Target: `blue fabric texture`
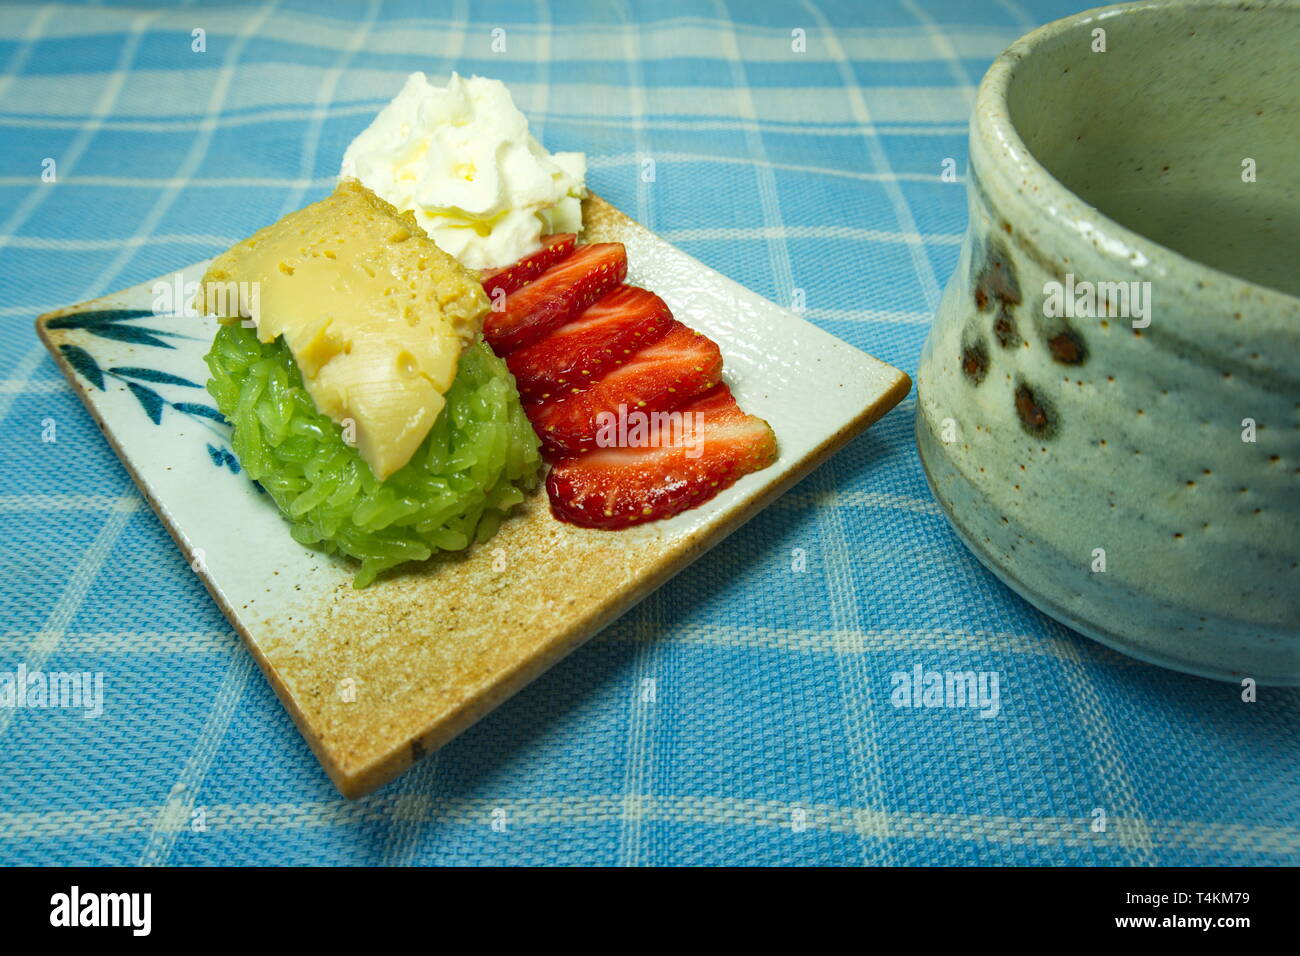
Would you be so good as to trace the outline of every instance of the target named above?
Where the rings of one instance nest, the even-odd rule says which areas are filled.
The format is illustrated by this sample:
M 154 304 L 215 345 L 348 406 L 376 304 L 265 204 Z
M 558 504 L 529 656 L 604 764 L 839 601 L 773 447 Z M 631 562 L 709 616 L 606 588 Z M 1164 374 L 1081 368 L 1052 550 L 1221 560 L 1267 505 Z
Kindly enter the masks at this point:
M 252 661 L 121 466 L 31 330 L 36 314 L 152 278 L 205 257 L 330 190 L 344 147 L 413 70 L 502 78 L 549 149 L 586 151 L 594 190 L 712 267 L 783 305 L 801 294 L 812 322 L 913 375 L 939 292 L 956 262 L 964 224 L 967 121 L 975 87 L 994 56 L 1030 28 L 1076 11 L 1071 0 L 839 2 L 453 3 L 260 3 L 164 8 L 10 4 L 0 12 L 0 675 L 25 667 L 104 674 L 104 714 L 88 720 L 74 709 L 0 707 L 0 862 L 73 864 L 1294 864 L 1300 861 L 1297 692 L 1265 689 L 1248 705 L 1237 687 L 1170 673 L 1117 655 L 1049 620 L 1000 584 L 959 543 L 928 492 L 912 439 L 915 402 L 911 398 L 723 544 L 449 746 L 373 796 L 353 803 L 338 796 Z M 894 676 L 917 668 L 996 673 L 998 712 L 893 706 Z M 943 181 L 950 158 L 960 181 Z

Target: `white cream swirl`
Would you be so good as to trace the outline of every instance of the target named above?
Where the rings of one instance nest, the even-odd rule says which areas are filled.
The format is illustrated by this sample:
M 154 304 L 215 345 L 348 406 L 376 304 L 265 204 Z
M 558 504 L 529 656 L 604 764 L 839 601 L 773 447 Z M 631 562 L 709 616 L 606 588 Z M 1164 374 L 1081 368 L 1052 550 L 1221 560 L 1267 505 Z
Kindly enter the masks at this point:
M 434 87 L 422 72 L 411 73 L 401 91 L 347 147 L 340 176 L 355 178 L 399 209 L 410 210 L 435 242 L 469 268 L 482 269 L 507 265 L 539 248 L 542 234 L 581 231 L 581 198 L 585 196 L 586 155 L 574 152 L 549 154 L 528 131 L 528 122 L 502 82 L 476 76 L 466 80 L 453 73 L 446 88 Z

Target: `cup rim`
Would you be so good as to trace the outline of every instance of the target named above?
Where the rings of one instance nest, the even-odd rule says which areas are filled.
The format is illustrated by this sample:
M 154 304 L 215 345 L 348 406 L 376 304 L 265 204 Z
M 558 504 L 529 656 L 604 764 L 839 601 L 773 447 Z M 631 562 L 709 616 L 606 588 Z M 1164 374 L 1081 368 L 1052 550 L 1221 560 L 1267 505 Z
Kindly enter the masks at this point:
M 1201 261 L 1154 240 L 1106 215 L 1063 183 L 1036 158 L 1019 133 L 1010 115 L 1008 96 L 1018 65 L 1051 38 L 1122 16 L 1132 16 L 1173 9 L 1184 13 L 1201 9 L 1243 10 L 1240 0 L 1147 0 L 1098 7 L 1044 24 L 1016 40 L 997 57 L 984 76 L 977 91 L 971 128 L 971 166 L 982 181 L 1001 178 L 1006 186 L 1028 196 L 1016 180 L 1030 186 L 1032 197 L 1028 203 L 1057 223 L 1093 243 L 1099 251 L 1140 269 L 1152 267 L 1166 274 L 1171 266 L 1206 274 L 1234 299 L 1253 298 L 1267 311 L 1271 308 L 1300 311 L 1300 296 L 1265 285 Z M 974 170 L 977 138 L 992 161 L 991 168 Z M 1293 13 L 1300 16 L 1300 8 L 1292 8 Z

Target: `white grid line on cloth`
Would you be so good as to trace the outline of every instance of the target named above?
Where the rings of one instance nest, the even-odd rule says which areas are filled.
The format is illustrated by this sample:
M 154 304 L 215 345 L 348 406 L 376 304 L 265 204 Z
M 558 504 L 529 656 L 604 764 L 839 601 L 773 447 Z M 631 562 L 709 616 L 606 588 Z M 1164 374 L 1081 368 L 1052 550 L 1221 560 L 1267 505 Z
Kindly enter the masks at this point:
M 847 170 L 815 166 L 767 161 L 767 165 L 775 169 L 865 181 L 895 181 L 944 182 L 939 174 L 906 172 L 902 173 L 883 173 L 872 171 Z M 751 157 L 655 151 L 654 158 L 658 163 L 753 165 L 759 161 Z M 638 163 L 640 157 L 633 154 L 608 154 L 590 157 L 588 164 L 589 168 L 605 168 Z M 965 182 L 960 176 L 956 182 Z
M 435 804 L 434 796 L 441 759 L 441 752 L 436 752 L 423 758 L 403 775 L 400 788 L 393 798 L 392 810 L 387 819 L 387 831 L 381 853 L 381 866 L 414 866 L 421 838 L 428 826 Z
M 776 183 L 760 132 L 756 129 L 747 129 L 744 134 L 750 154 L 757 160 L 754 169 L 764 221 L 764 238 L 767 242 L 778 306 L 789 306 L 795 284 L 789 251 L 784 242 L 787 232 L 780 212 Z M 722 32 L 722 52 L 730 70 L 738 112 L 745 119 L 753 123 L 757 118 L 757 111 L 748 84 L 736 34 L 729 29 Z M 716 5 L 725 19 L 729 16 L 725 0 L 716 0 Z
M 77 134 L 57 161 L 56 176 L 64 176 L 73 170 L 116 102 L 126 81 L 128 68 L 134 60 L 149 23 L 160 14 L 155 12 L 138 15 L 134 18 L 113 70 L 104 80 L 102 89 L 89 118 L 78 126 Z M 6 248 L 7 242 L 35 212 L 41 203 L 59 183 L 37 183 L 23 198 L 0 226 L 0 252 Z M 38 342 L 32 346 L 14 370 L 18 380 L 29 380 L 40 366 L 45 352 L 44 346 Z M 17 392 L 0 393 L 0 425 L 5 422 L 12 409 Z M 84 290 L 78 301 L 93 297 L 94 284 Z
M 537 130 L 535 137 L 539 142 L 545 142 L 544 133 L 545 119 L 537 120 L 537 116 L 545 117 L 550 106 L 550 72 L 552 24 L 549 7 L 546 0 L 537 0 L 538 24 L 539 29 L 536 45 L 538 53 L 536 58 L 537 82 L 534 89 L 541 92 L 536 95 L 528 114 L 530 122 Z
M 15 366 L 11 373 L 13 377 L 8 380 L 12 385 L 0 392 L 0 424 L 6 422 L 18 396 L 26 393 L 29 385 L 33 380 L 36 373 L 43 363 L 46 351 L 42 344 L 36 343 Z
M 0 380 L 0 393 L 39 394 L 52 394 L 70 391 L 71 387 L 65 379 L 37 380 L 19 378 Z
M 855 309 L 838 309 L 808 308 L 804 314 L 806 317 L 828 321 L 853 322 L 867 322 L 929 326 L 934 318 L 926 313 L 863 308 Z
M 1068 636 L 963 629 L 903 628 L 840 630 L 833 628 L 791 628 L 753 625 L 703 624 L 672 627 L 654 635 L 654 640 L 674 645 L 745 649 L 808 654 L 870 654 L 918 651 L 1039 655 L 1075 660 L 1075 651 L 1062 649 L 1063 642 L 1076 646 Z M 153 653 L 187 654 L 240 652 L 241 646 L 233 634 L 225 631 L 177 631 L 107 632 L 66 632 L 60 643 L 60 653 L 86 655 Z M 1087 642 L 1088 662 L 1113 666 L 1141 668 L 1149 666 L 1094 642 Z M 599 633 L 602 640 L 643 641 L 647 637 L 636 620 L 614 622 Z M 40 638 L 40 632 L 13 631 L 0 634 L 0 651 L 24 649 Z
M 646 681 L 654 680 L 655 666 L 661 650 L 654 639 L 662 630 L 662 592 L 656 590 L 636 608 L 632 625 L 636 636 L 632 662 L 628 728 L 623 777 L 623 809 L 620 822 L 617 862 L 620 866 L 641 866 L 647 864 L 643 807 L 646 800 L 653 797 L 648 793 L 656 739 L 653 731 L 658 708 L 656 683 L 655 700 L 646 700 Z M 633 174 L 636 178 L 636 220 L 647 228 L 653 229 L 654 207 L 650 185 L 642 174 L 641 157 L 649 157 L 645 121 L 648 106 L 636 29 L 626 4 L 620 0 L 613 5 L 622 21 L 620 41 L 627 73 L 634 148 Z
M 1046 615 L 1039 612 L 1045 627 L 1060 638 L 1058 642 L 1067 659 L 1061 670 L 1068 685 L 1066 699 L 1073 703 L 1098 777 L 1096 800 L 1110 818 L 1121 817 L 1127 824 L 1119 831 L 1124 846 L 1129 850 L 1131 865 L 1156 866 L 1155 846 L 1148 822 L 1141 813 L 1140 802 L 1125 767 L 1123 751 L 1115 736 L 1105 706 L 1076 643 L 1068 640 L 1066 628 Z
M 26 647 L 23 662 L 28 672 L 42 671 L 45 663 L 57 647 L 69 623 L 79 609 L 111 550 L 136 508 L 126 503 L 139 500 L 132 492 L 122 495 L 123 507 L 113 509 L 69 576 L 60 596 L 35 638 Z M 16 708 L 0 708 L 0 738 L 4 737 L 16 712 Z
M 793 508 L 828 507 L 836 508 L 865 507 L 908 511 L 924 514 L 942 514 L 934 500 L 888 492 L 840 491 L 789 492 L 776 500 L 773 506 Z M 0 496 L 0 513 L 82 510 L 97 511 L 120 507 L 113 496 L 65 494 L 25 494 Z M 19 391 L 25 391 L 19 385 L 14 387 Z
M 844 702 L 845 733 L 854 764 L 859 768 L 850 781 L 864 810 L 860 823 L 886 824 L 881 832 L 866 828 L 861 835 L 889 837 L 887 802 L 879 744 L 877 723 L 867 657 L 848 652 L 852 645 L 842 634 L 835 634 L 834 641 L 837 673 Z M 848 538 L 841 510 L 833 508 L 817 508 L 814 517 L 824 541 L 828 542 L 824 560 L 830 618 L 837 631 L 861 629 L 862 618 L 852 574 Z M 895 845 L 892 840 L 883 839 L 878 843 L 863 842 L 863 863 L 882 865 L 898 864 Z M 838 460 L 833 457 L 815 472 L 814 480 L 826 493 L 837 486 Z
M 163 245 L 203 245 L 222 244 L 227 247 L 240 240 L 222 236 L 195 234 L 139 234 L 128 237 L 96 239 L 74 239 L 31 237 L 8 237 L 7 245 L 13 248 L 36 249 L 54 252 L 77 252 L 118 249 L 137 249 L 144 246 Z
M 855 123 L 794 124 L 775 120 L 759 120 L 752 122 L 723 118 L 694 120 L 670 118 L 651 114 L 646 121 L 653 129 L 706 131 L 743 131 L 751 129 L 796 135 L 840 136 L 853 137 L 863 135 L 864 129 Z M 170 119 L 124 119 L 106 118 L 102 128 L 117 132 L 169 132 L 197 128 L 202 120 L 181 116 Z M 217 128 L 272 122 L 311 119 L 315 110 L 299 108 L 276 109 L 272 108 L 252 113 L 235 113 L 218 118 Z M 910 136 L 964 136 L 969 129 L 966 123 L 937 122 L 923 125 L 883 122 L 876 125 L 887 135 Z M 575 125 L 620 128 L 632 126 L 628 117 L 595 117 L 528 110 L 530 123 L 540 120 Z M 0 115 L 0 126 L 32 128 L 78 128 L 85 120 L 71 117 L 61 119 Z M 375 114 L 389 99 L 373 98 L 345 106 L 332 107 L 327 111 L 329 118 Z
M 963 236 L 956 234 L 909 234 L 854 227 L 832 226 L 747 227 L 692 228 L 660 231 L 659 236 L 672 241 L 764 241 L 806 238 L 861 241 L 953 246 L 960 245 Z M 12 245 L 17 248 L 31 248 L 57 252 L 76 252 L 101 249 L 127 248 L 134 249 L 143 246 L 165 244 L 206 245 L 215 244 L 232 245 L 241 240 L 229 237 L 199 234 L 168 234 L 164 235 L 135 235 L 130 237 L 101 239 L 70 239 L 35 237 L 12 237 Z
M 933 19 L 919 5 L 915 0 L 902 0 L 902 4 L 923 26 L 926 32 L 931 38 L 941 58 L 947 61 L 949 70 L 961 91 L 968 107 L 973 109 L 976 93 L 976 89 L 947 34 L 941 30 Z
M 646 116 L 648 112 L 648 100 L 634 25 L 625 3 L 620 0 L 614 4 L 624 21 L 621 40 L 628 77 L 629 100 L 632 119 L 633 141 L 635 152 L 631 158 L 636 184 L 636 217 L 638 222 L 647 229 L 654 230 L 654 208 L 650 186 L 642 173 L 642 164 L 650 155 L 646 138 Z
M 851 63 L 847 57 L 834 30 L 816 5 L 810 0 L 801 0 L 802 4 L 817 23 L 822 37 L 831 51 L 849 99 L 851 111 L 864 129 L 863 135 L 872 167 L 892 174 L 892 169 L 880 137 L 852 70 Z M 909 241 L 908 246 L 927 306 L 927 310 L 932 312 L 937 308 L 940 295 L 939 286 L 928 258 L 920 241 Z M 902 233 L 910 237 L 920 234 L 905 196 L 895 181 L 886 181 L 886 191 Z
M 1092 833 L 1088 807 L 1077 817 L 887 811 L 874 832 L 887 830 L 893 839 L 934 840 L 1048 848 L 1121 848 L 1134 823 L 1129 818 L 1110 816 L 1106 832 Z M 641 803 L 642 818 L 667 823 L 790 830 L 796 809 L 804 810 L 803 826 L 814 832 L 862 835 L 862 809 L 828 804 L 706 796 L 646 796 Z M 625 808 L 622 795 L 598 795 L 525 799 L 437 799 L 424 808 L 425 822 L 441 826 L 489 828 L 493 810 L 505 810 L 512 825 L 540 828 L 606 824 L 620 820 Z M 209 832 L 279 831 L 352 826 L 391 819 L 396 799 L 387 793 L 362 799 L 295 803 L 202 804 Z M 0 841 L 44 841 L 57 838 L 149 831 L 160 809 L 156 805 L 49 811 L 0 811 Z M 1300 852 L 1300 828 L 1184 820 L 1145 821 L 1153 844 L 1158 847 L 1291 856 Z
M 0 311 L 0 316 L 7 317 L 21 315 L 33 320 L 39 315 L 44 315 L 45 312 L 52 312 L 62 306 L 4 306 Z M 22 382 L 21 378 L 7 378 L 11 382 Z M 22 389 L 18 389 L 15 384 L 11 390 L 17 389 L 20 393 Z
M 652 113 L 645 122 L 655 129 L 707 131 L 745 131 L 768 132 L 797 135 L 840 136 L 860 136 L 864 131 L 860 124 L 828 122 L 821 124 L 797 124 L 774 120 L 739 120 L 728 118 L 691 120 L 687 119 L 673 119 Z M 923 125 L 894 123 L 879 124 L 889 135 L 910 136 L 926 135 L 963 136 L 969 131 L 966 123 L 937 122 Z M 570 114 L 553 114 L 551 120 L 576 125 L 607 126 L 618 128 L 627 127 L 630 123 L 615 117 L 583 117 Z
M 873 628 L 854 630 L 838 630 L 834 628 L 790 628 L 750 625 L 701 625 L 677 626 L 662 636 L 670 644 L 737 648 L 809 654 L 875 654 L 922 651 L 1050 656 L 1066 660 L 1075 660 L 1077 645 L 1067 637 L 981 630 L 922 628 Z M 1147 665 L 1090 641 L 1086 646 L 1092 654 L 1090 662 L 1139 668 Z M 602 636 L 614 640 L 631 640 L 636 636 L 617 622 L 602 632 Z M 1062 648 L 1067 642 L 1071 649 Z
M 324 177 L 313 179 L 254 177 L 235 177 L 223 178 L 215 177 L 183 179 L 174 177 L 136 177 L 92 175 L 72 178 L 67 184 L 81 186 L 146 188 L 166 188 L 176 186 L 211 188 L 264 187 L 277 188 L 310 188 L 333 183 L 337 177 Z M 33 184 L 33 178 L 29 176 L 0 176 L 0 186 L 29 186 Z M 9 236 L 11 242 L 21 237 Z
M 167 803 L 160 809 L 138 861 L 139 866 L 166 865 L 180 830 L 189 822 L 205 777 L 219 750 L 256 667 L 251 653 L 241 652 L 233 656 L 211 705 L 194 747 L 170 792 Z
M 402 805 L 402 814 L 391 822 L 385 837 L 381 860 L 383 865 L 409 865 L 413 863 L 425 827 L 422 815 L 433 802 L 441 756 L 435 753 L 410 770 L 394 788 Z M 469 10 L 466 0 L 457 0 L 455 11 L 455 28 L 447 33 L 447 43 L 439 65 L 450 70 L 460 58 L 465 48 L 469 23 Z
M 0 513 L 83 511 L 101 512 L 105 511 L 133 513 L 141 508 L 143 501 L 132 489 L 120 495 L 44 494 L 0 495 Z
M 41 314 L 60 308 L 58 305 L 19 305 L 17 306 L 10 306 L 0 307 L 0 315 L 5 317 L 18 315 L 27 316 L 33 318 Z
M 1026 33 L 1040 25 L 1039 23 L 1031 18 L 1016 4 L 1010 0 L 995 0 L 1011 17 L 1017 21 L 1017 27 L 1022 33 Z
M 42 36 L 47 23 L 55 10 L 54 5 L 45 5 L 36 11 L 21 39 L 21 43 L 10 59 L 3 74 L 0 74 L 0 100 L 4 96 L 16 75 L 20 74 L 37 42 Z
M 315 114 L 309 122 L 304 138 L 298 179 L 302 181 L 309 180 L 314 169 L 328 106 L 334 99 L 338 83 L 357 52 L 363 48 L 379 14 L 381 0 L 370 0 L 366 16 L 362 24 L 351 32 L 349 41 L 334 66 L 326 72 L 318 89 L 313 109 Z M 293 188 L 287 196 L 276 219 L 280 219 L 301 207 L 306 188 L 301 186 Z
M 963 112 L 947 95 L 957 87 L 946 80 L 929 84 L 870 85 L 871 95 L 888 108 L 884 113 L 899 124 L 962 123 Z M 69 73 L 56 75 L 26 74 L 16 77 L 8 100 L 20 99 L 25 109 L 6 108 L 2 112 L 35 120 L 67 118 L 69 114 L 57 112 L 88 91 L 99 89 L 96 73 Z M 245 101 L 234 107 L 237 115 L 260 115 L 265 111 L 297 107 L 311 118 L 331 115 L 328 110 L 305 103 L 294 103 L 275 98 L 262 86 L 292 84 L 294 89 L 317 74 L 313 67 L 288 63 L 251 63 L 244 66 L 245 79 L 256 86 L 244 91 Z M 622 108 L 627 90 L 626 85 L 574 80 L 554 80 L 551 87 L 569 91 L 571 100 L 587 100 L 591 108 L 576 114 L 605 119 L 630 119 L 631 114 Z M 717 112 L 716 103 L 730 91 L 725 85 L 658 85 L 655 90 L 673 104 L 672 116 L 725 120 L 728 115 Z M 840 89 L 838 85 L 805 84 L 785 86 L 771 85 L 762 88 L 767 105 L 783 111 L 767 117 L 766 122 L 800 123 L 809 96 L 828 95 Z M 410 71 L 405 68 L 354 70 L 349 76 L 350 83 L 366 85 L 342 110 L 391 98 L 387 91 L 404 80 Z M 162 87 L 183 75 L 189 84 L 181 90 L 187 95 L 197 95 L 195 87 L 217 82 L 218 67 L 203 66 L 184 71 L 141 68 L 133 72 L 141 83 Z M 159 110 L 147 110 L 138 98 L 126 102 L 118 111 L 122 120 L 160 122 Z M 172 119 L 182 119 L 199 109 L 183 99 L 173 103 Z M 512 82 L 512 92 L 528 103 L 535 96 L 530 82 Z M 822 121 L 828 125 L 855 123 L 851 114 L 827 113 Z M 915 119 L 915 104 L 922 104 L 931 111 L 929 121 Z M 748 123 L 764 122 L 755 116 Z
M 661 237 L 676 241 L 784 240 L 802 238 L 903 242 L 909 246 L 940 245 L 960 245 L 963 237 L 957 234 L 921 234 L 914 232 L 893 232 L 845 226 L 766 226 L 749 228 L 729 227 L 664 230 L 659 233 Z M 759 164 L 758 169 L 766 168 Z
M 631 673 L 629 726 L 623 777 L 623 811 L 621 817 L 617 860 L 620 866 L 646 866 L 644 835 L 644 801 L 653 798 L 649 787 L 657 737 L 652 731 L 657 713 L 659 689 L 654 667 L 662 654 L 662 646 L 657 640 L 663 633 L 661 609 L 664 591 L 656 590 L 637 606 L 630 628 L 635 645 Z M 646 680 L 656 680 L 654 700 L 645 700 Z
M 832 487 L 814 491 L 791 491 L 774 501 L 772 506 L 795 509 L 811 508 L 831 510 L 856 507 L 906 511 L 929 515 L 942 515 L 942 509 L 934 500 L 889 492 L 846 490 Z
M 281 28 L 273 24 L 266 30 L 267 38 L 293 45 L 339 50 L 346 46 L 353 20 L 326 16 L 305 10 L 296 10 L 294 23 Z M 900 26 L 844 26 L 837 28 L 845 35 L 879 42 L 870 59 L 874 62 L 927 62 L 925 57 L 916 55 L 924 48 L 925 34 L 916 27 Z M 713 31 L 733 27 L 736 33 L 758 38 L 789 41 L 789 29 L 749 23 L 725 23 L 709 17 L 670 17 L 636 24 L 639 31 L 648 35 L 660 32 L 698 32 L 706 48 Z M 376 34 L 397 34 L 396 41 L 407 40 L 410 46 L 398 53 L 421 52 L 426 48 L 418 36 L 438 37 L 447 27 L 455 27 L 456 20 L 391 18 L 377 25 Z M 991 57 L 1008 44 L 1009 28 L 969 24 L 965 36 L 987 45 L 984 52 Z M 205 10 L 209 37 L 229 37 L 237 32 L 239 8 Z M 98 25 L 81 22 L 81 29 L 67 29 L 64 22 L 55 22 L 61 28 L 56 35 L 68 38 L 100 36 L 122 32 L 117 23 Z M 618 28 L 612 24 L 593 23 L 581 27 L 587 38 L 607 37 L 612 43 L 618 39 Z M 521 34 L 541 31 L 542 27 L 524 20 L 499 24 Z M 162 19 L 173 21 L 173 29 L 190 26 L 190 18 L 171 17 L 168 10 Z M 647 59 L 670 59 L 681 50 Z M 0 28 L 0 40 L 16 39 Z M 901 43 L 915 42 L 915 49 L 900 48 Z M 608 62 L 604 56 L 592 56 L 591 62 Z M 390 51 L 397 45 L 391 40 L 384 44 Z M 302 36 L 311 35 L 311 44 L 303 43 Z M 178 6 L 190 6 L 195 0 L 187 0 Z M 32 5 L 11 5 L 16 9 Z
M 184 180 L 168 177 L 87 176 L 71 179 L 70 184 L 81 186 L 146 188 L 164 188 L 177 185 L 206 188 L 261 187 L 304 189 L 330 185 L 337 180 L 334 176 L 310 178 L 232 177 L 226 178 L 212 177 Z M 939 174 L 910 172 L 892 173 L 840 169 L 769 161 L 768 165 L 775 169 L 863 181 L 944 182 Z M 657 164 L 696 164 L 753 165 L 760 162 L 752 157 L 657 151 L 654 155 Z M 637 154 L 590 155 L 588 162 L 589 169 L 637 165 L 643 157 Z M 29 186 L 34 183 L 31 176 L 0 176 L 0 186 Z M 10 242 L 19 241 L 22 237 L 8 236 Z M 960 177 L 955 182 L 965 181 Z
M 849 781 L 857 801 L 870 807 L 872 813 L 884 811 L 884 795 L 877 750 L 874 715 L 866 691 L 865 673 L 860 672 L 857 661 L 837 655 L 845 735 L 850 756 Z M 779 296 L 789 305 L 795 285 L 789 249 L 785 242 L 786 231 L 780 211 L 775 175 L 769 165 L 755 166 L 765 226 L 774 226 L 783 235 L 779 241 L 773 236 L 768 246 Z M 736 35 L 729 31 L 725 35 L 724 52 L 730 66 L 741 115 L 750 120 L 757 117 Z M 837 624 L 856 623 L 857 608 L 849 576 L 828 571 L 828 595 L 832 618 Z M 826 538 L 836 571 L 847 562 L 847 545 L 842 524 L 818 509 L 818 525 L 829 525 Z M 864 839 L 858 845 L 863 863 L 891 863 L 894 858 L 892 845 L 886 840 L 876 844 Z M 761 132 L 746 132 L 751 153 L 764 161 L 768 159 Z M 725 0 L 716 0 L 723 19 L 731 19 Z M 856 619 L 848 623 L 838 620 L 846 616 Z M 825 475 L 829 462 L 817 474 Z
M 230 631 L 105 631 L 101 632 L 67 631 L 60 642 L 60 654 L 169 654 L 214 653 L 228 654 L 240 649 L 238 638 Z M 24 649 L 39 637 L 39 632 L 10 631 L 0 634 L 0 651 Z

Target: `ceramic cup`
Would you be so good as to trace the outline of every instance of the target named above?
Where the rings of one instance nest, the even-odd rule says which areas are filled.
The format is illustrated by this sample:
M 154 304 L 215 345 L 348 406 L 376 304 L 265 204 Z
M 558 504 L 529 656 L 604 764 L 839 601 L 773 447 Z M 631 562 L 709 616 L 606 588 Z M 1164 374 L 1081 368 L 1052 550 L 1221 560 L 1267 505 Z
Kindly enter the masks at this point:
M 1041 610 L 1110 647 L 1149 662 L 1208 677 L 1300 685 L 1300 227 L 1300 6 L 1177 0 L 1098 9 L 1042 27 L 1008 48 L 981 83 L 971 126 L 968 186 L 969 228 L 922 357 L 918 379 L 917 439 L 931 489 L 962 539 L 997 576 Z

